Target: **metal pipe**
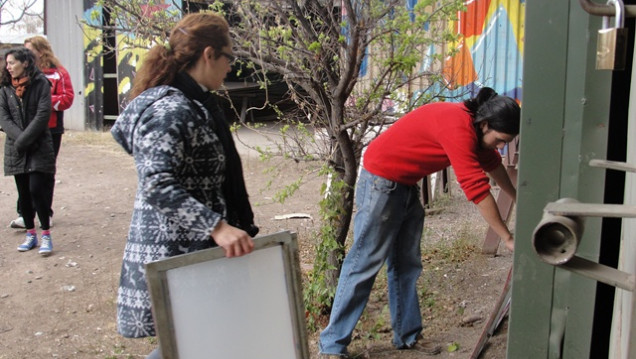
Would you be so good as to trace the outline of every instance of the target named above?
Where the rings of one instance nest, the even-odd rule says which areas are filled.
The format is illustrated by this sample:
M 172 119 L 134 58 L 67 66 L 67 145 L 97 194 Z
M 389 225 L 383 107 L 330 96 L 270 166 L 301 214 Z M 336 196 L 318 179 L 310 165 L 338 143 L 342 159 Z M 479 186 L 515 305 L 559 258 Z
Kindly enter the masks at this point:
M 559 265 L 567 262 L 574 256 L 583 233 L 584 221 L 583 217 L 577 216 L 555 215 L 544 211 L 543 217 L 535 229 L 532 236 L 532 241 L 533 247 L 537 255 L 545 262 L 554 265 Z M 566 203 L 573 204 L 579 204 L 579 202 L 570 198 L 562 198 L 555 203 L 562 204 Z
M 611 267 L 582 258 L 583 257 L 573 256 L 569 261 L 560 265 L 559 267 L 581 275 L 604 283 L 612 286 L 634 292 L 636 284 L 635 283 L 635 275 L 621 271 Z
M 636 165 L 630 163 L 614 161 L 610 161 L 597 159 L 591 159 L 588 166 L 593 167 L 602 168 L 615 170 L 629 172 L 636 173 Z
M 592 15 L 599 16 L 614 16 L 616 12 L 614 5 L 608 4 L 601 4 L 595 3 L 590 0 L 579 0 L 581 7 L 588 13 Z M 625 17 L 636 17 L 636 5 L 625 5 Z
M 592 15 L 599 16 L 614 16 L 616 12 L 614 5 L 608 4 L 601 4 L 595 3 L 590 0 L 579 0 L 581 7 L 587 12 Z M 636 5 L 625 5 L 625 17 L 636 17 Z

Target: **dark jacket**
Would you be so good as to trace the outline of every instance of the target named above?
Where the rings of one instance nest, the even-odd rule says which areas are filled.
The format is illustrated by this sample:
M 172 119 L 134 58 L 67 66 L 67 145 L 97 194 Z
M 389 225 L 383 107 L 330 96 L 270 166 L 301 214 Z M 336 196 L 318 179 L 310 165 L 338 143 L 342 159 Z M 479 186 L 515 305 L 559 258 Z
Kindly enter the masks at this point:
M 51 109 L 51 102 L 50 83 L 43 74 L 38 73 L 30 82 L 21 100 L 17 95 L 14 88 L 8 85 L 0 87 L 0 126 L 6 135 L 4 154 L 4 171 L 6 176 L 36 172 L 55 173 L 55 156 L 50 132 L 48 126 Z

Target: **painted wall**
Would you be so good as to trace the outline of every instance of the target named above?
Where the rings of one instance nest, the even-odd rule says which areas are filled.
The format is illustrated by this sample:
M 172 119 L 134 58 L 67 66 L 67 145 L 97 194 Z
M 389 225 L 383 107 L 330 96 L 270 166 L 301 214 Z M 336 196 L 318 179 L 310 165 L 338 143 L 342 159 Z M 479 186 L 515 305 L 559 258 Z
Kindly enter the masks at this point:
M 125 44 L 135 40 L 133 35 L 128 33 L 117 33 L 117 37 L 116 41 L 118 45 L 117 56 L 117 87 L 119 99 L 119 111 L 121 112 L 126 106 L 128 102 L 128 94 L 132 87 L 132 84 L 136 71 L 141 64 L 144 54 L 148 51 L 139 44 L 133 47 Z M 162 1 L 155 1 L 155 5 L 150 6 L 145 6 L 144 11 L 145 14 L 151 14 L 157 11 L 174 11 L 182 6 L 181 0 L 164 0 Z
M 84 58 L 84 86 L 85 108 L 85 121 L 87 129 L 100 129 L 103 112 L 102 104 L 103 90 L 102 84 L 103 78 L 101 54 L 103 50 L 101 43 L 102 32 L 94 29 L 82 23 L 81 30 L 83 34 Z M 101 8 L 95 6 L 93 0 L 83 0 L 84 10 L 82 16 L 83 20 L 90 24 L 100 25 L 102 21 L 101 15 L 96 17 L 95 14 L 101 14 Z
M 466 96 L 475 94 L 480 87 L 485 86 L 493 87 L 498 93 L 522 100 L 523 35 L 525 26 L 525 0 L 467 0 L 465 4 L 467 11 L 459 14 L 459 20 L 452 22 L 448 25 L 463 35 L 459 43 L 453 44 L 461 50 L 455 55 L 444 60 L 445 79 L 452 90 L 447 92 L 448 96 Z M 101 39 L 102 33 L 83 26 L 76 20 L 59 22 L 68 26 L 69 30 L 59 31 L 58 22 L 50 21 L 51 27 L 49 35 L 60 39 L 60 44 L 72 43 L 83 44 L 81 55 L 79 50 L 55 52 L 68 54 L 63 63 L 81 62 L 73 66 L 74 83 L 77 91 L 76 104 L 72 107 L 80 114 L 74 115 L 69 128 L 78 129 L 101 129 L 104 112 L 104 78 Z M 117 93 L 119 110 L 125 106 L 127 93 L 130 89 L 134 74 L 141 61 L 143 50 L 121 47 L 117 53 Z M 69 13 L 88 22 L 101 22 L 101 9 L 95 6 L 95 0 L 59 0 L 62 6 L 48 7 L 48 18 L 59 18 L 53 15 L 60 12 L 60 18 L 69 19 Z M 423 51 L 421 71 L 427 71 L 432 64 L 427 59 L 433 51 L 445 51 L 441 49 L 428 48 Z M 366 63 L 360 73 L 363 78 L 371 72 L 370 66 Z M 412 8 L 419 0 L 406 0 L 406 6 Z M 78 41 L 68 41 L 68 34 L 79 36 Z M 130 35 L 117 33 L 119 44 L 122 37 Z M 410 89 L 417 95 L 418 84 Z M 173 2 L 162 1 L 158 6 L 166 5 Z M 63 14 L 69 7 L 71 12 Z M 85 112 L 85 117 L 81 117 L 81 111 Z
M 478 89 L 484 86 L 493 87 L 499 94 L 509 96 L 521 101 L 522 95 L 523 41 L 525 22 L 525 0 L 469 0 L 464 2 L 467 10 L 459 14 L 459 20 L 450 24 L 462 37 L 457 46 L 459 52 L 454 56 L 446 59 L 444 66 L 445 78 L 454 93 L 461 93 L 468 90 L 470 94 L 475 94 Z
M 121 32 L 115 34 L 115 42 L 117 49 L 114 55 L 116 63 L 112 71 L 105 64 L 104 47 L 102 43 L 103 32 L 82 24 L 81 28 L 83 33 L 85 75 L 84 90 L 86 113 L 85 123 L 87 128 L 101 130 L 108 121 L 103 118 L 107 117 L 111 121 L 126 106 L 128 94 L 132 86 L 132 80 L 144 54 L 147 50 L 143 48 L 125 45 L 130 42 L 125 40 L 135 40 L 132 34 Z M 82 17 L 86 23 L 98 26 L 104 22 L 104 14 L 101 7 L 95 5 L 95 0 L 83 0 L 84 10 Z M 148 6 L 147 12 L 160 11 L 181 6 L 181 1 L 164 0 L 153 6 Z M 105 56 L 113 56 L 111 53 Z
M 524 46 L 525 12 L 526 0 L 468 0 L 464 2 L 466 10 L 457 14 L 458 20 L 449 22 L 447 26 L 455 32 L 461 34 L 460 40 L 442 48 L 432 46 L 422 49 L 422 57 L 420 68 L 421 73 L 438 71 L 441 65 L 446 88 L 432 87 L 433 91 L 438 92 L 450 98 L 459 99 L 473 96 L 484 86 L 493 87 L 499 94 L 512 97 L 521 102 Z M 421 92 L 427 90 L 429 84 L 419 81 L 403 91 L 410 91 L 397 97 L 414 99 L 420 96 Z M 374 76 L 373 64 L 366 58 L 360 70 L 360 84 L 364 87 L 365 79 Z M 431 60 L 434 54 L 451 53 L 452 48 L 458 49 L 455 55 L 447 56 L 441 64 Z M 413 9 L 419 0 L 406 0 L 405 6 L 409 9 Z M 390 100 L 385 100 L 384 108 L 392 108 L 395 104 Z M 394 108 L 397 114 L 405 111 L 401 108 Z

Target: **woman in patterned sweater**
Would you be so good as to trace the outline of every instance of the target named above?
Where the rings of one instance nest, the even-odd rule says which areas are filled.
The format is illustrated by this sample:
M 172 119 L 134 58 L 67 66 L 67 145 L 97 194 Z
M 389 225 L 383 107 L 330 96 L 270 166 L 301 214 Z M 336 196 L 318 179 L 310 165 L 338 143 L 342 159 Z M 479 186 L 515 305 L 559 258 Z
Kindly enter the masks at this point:
M 115 139 L 134 158 L 138 177 L 138 186 L 124 255 L 117 300 L 118 330 L 123 336 L 137 338 L 155 335 L 150 299 L 143 266 L 149 262 L 218 245 L 224 249 L 227 257 L 242 256 L 254 250 L 252 238 L 259 230 L 253 223 L 253 215 L 246 191 L 239 157 L 227 124 L 211 90 L 220 88 L 234 60 L 227 22 L 221 17 L 207 12 L 187 15 L 175 25 L 166 44 L 154 46 L 148 53 L 136 76 L 131 93 L 132 100 L 117 120 L 111 131 Z M 160 358 L 160 353 L 156 349 L 148 358 Z

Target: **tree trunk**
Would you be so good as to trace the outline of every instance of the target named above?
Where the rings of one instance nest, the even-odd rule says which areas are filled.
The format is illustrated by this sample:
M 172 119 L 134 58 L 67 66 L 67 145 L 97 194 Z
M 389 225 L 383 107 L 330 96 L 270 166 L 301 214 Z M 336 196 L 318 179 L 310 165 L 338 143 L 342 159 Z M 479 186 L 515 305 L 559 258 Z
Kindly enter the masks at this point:
M 333 181 L 342 181 L 345 185 L 339 188 L 339 193 L 334 193 L 335 197 L 339 202 L 337 208 L 341 209 L 336 216 L 329 219 L 331 227 L 336 229 L 335 241 L 340 245 L 337 249 L 328 254 L 327 260 L 330 267 L 336 269 L 328 270 L 325 274 L 325 281 L 328 288 L 336 288 L 345 253 L 345 244 L 350 228 L 354 205 L 354 192 L 357 176 L 358 160 L 356 159 L 353 145 L 347 131 L 342 131 L 338 134 L 337 141 L 337 145 L 339 150 L 335 152 L 333 160 L 334 174 Z

